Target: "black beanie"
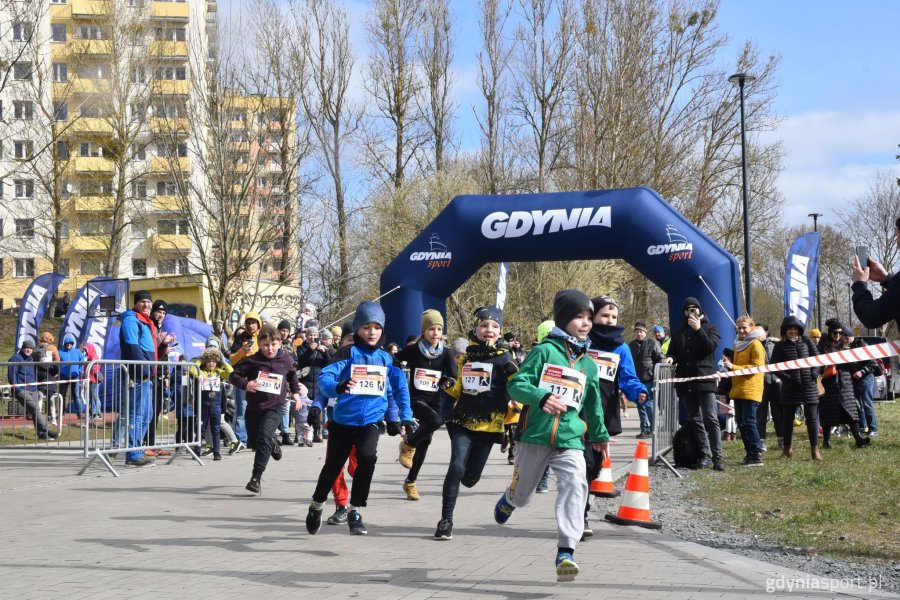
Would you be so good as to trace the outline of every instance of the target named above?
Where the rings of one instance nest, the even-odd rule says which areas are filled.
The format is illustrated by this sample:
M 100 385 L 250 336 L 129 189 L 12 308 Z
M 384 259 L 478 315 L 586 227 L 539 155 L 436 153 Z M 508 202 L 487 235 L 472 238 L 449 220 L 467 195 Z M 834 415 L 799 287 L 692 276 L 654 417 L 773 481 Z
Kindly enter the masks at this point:
M 347 336 L 353 334 L 355 330 L 354 330 L 352 321 L 347 321 L 342 324 L 341 329 L 341 340 Z
M 694 297 L 687 297 L 683 303 L 683 309 L 684 309 L 691 305 L 697 306 L 702 314 L 703 310 L 700 304 L 698 299 Z
M 503 312 L 501 308 L 488 306 L 479 308 L 473 313 L 476 318 L 476 325 L 484 320 L 493 320 L 502 326 L 502 316 Z
M 566 326 L 581 312 L 587 310 L 593 315 L 594 308 L 591 299 L 584 293 L 579 290 L 571 289 L 560 290 L 555 296 L 553 308 L 553 315 L 556 327 L 565 330 Z
M 135 303 L 145 300 L 153 300 L 150 292 L 146 290 L 140 290 L 136 292 L 135 291 L 134 300 Z
M 156 300 L 153 304 L 150 312 L 154 312 L 158 310 L 162 310 L 167 312 L 167 303 L 161 299 Z
M 278 323 L 277 329 L 282 330 L 280 329 L 285 329 L 290 330 L 291 328 L 291 322 L 285 319 Z

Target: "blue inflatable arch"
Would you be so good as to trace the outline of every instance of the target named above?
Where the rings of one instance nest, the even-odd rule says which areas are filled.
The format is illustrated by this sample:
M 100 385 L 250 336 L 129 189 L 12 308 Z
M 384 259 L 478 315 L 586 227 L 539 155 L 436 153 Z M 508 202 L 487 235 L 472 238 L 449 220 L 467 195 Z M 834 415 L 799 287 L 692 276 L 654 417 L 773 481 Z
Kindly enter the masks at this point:
M 740 314 L 740 272 L 737 260 L 678 212 L 655 191 L 644 187 L 617 190 L 495 196 L 457 196 L 385 269 L 381 277 L 382 294 L 399 287 L 381 300 L 387 316 L 386 340 L 401 340 L 420 333 L 420 315 L 424 309 L 435 308 L 446 314 L 446 298 L 486 263 L 580 260 L 623 259 L 667 293 L 674 329 L 681 328 L 682 301 L 689 296 L 697 297 L 710 320 L 721 332 L 724 348 L 734 339 L 735 329 L 729 317 Z M 580 286 L 590 293 L 608 292 L 601 281 L 585 281 Z M 493 303 L 493 297 L 483 299 L 485 303 Z M 718 300 L 707 290 L 704 280 Z

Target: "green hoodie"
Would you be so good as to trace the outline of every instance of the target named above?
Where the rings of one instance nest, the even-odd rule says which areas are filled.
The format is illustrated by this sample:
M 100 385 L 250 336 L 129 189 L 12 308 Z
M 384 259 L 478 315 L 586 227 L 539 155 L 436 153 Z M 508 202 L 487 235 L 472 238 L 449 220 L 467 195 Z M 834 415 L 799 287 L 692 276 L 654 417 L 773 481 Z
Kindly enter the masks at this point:
M 529 352 L 518 373 L 508 381 L 507 392 L 511 398 L 526 406 L 518 424 L 522 442 L 562 449 L 584 449 L 582 439 L 586 432 L 590 442 L 607 442 L 610 436 L 605 428 L 599 386 L 599 377 L 596 365 L 586 353 L 582 353 L 576 360 L 570 360 L 569 344 L 563 340 L 548 337 Z M 540 387 L 542 374 L 545 364 L 567 367 L 583 374 L 586 380 L 580 410 L 570 406 L 565 413 L 558 415 L 547 414 L 540 407 L 541 401 L 550 394 L 549 390 Z M 587 423 L 580 418 L 579 412 L 585 416 Z

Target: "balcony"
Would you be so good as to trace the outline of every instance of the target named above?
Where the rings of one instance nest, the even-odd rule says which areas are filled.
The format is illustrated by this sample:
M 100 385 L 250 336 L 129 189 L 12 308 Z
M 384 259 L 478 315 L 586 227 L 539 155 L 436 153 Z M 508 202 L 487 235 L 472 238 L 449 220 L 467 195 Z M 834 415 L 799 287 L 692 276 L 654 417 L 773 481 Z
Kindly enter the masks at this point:
M 67 4 L 62 5 L 58 4 L 50 4 L 50 18 L 51 22 L 61 22 L 72 18 L 72 9 L 71 5 Z
M 188 235 L 166 234 L 154 234 L 150 239 L 150 244 L 152 249 L 157 252 L 166 252 L 173 251 L 182 252 L 190 251 L 192 247 L 191 239 Z
M 188 80 L 154 80 L 152 83 L 152 94 L 171 95 L 188 95 L 190 89 Z
M 109 15 L 111 11 L 111 4 L 110 0 L 71 0 L 72 9 L 72 14 L 76 17 L 83 16 L 92 17 Z
M 74 199 L 74 205 L 75 211 L 79 213 L 109 213 L 113 212 L 115 205 L 115 199 L 111 196 L 83 196 Z
M 150 44 L 150 56 L 157 58 L 188 58 L 188 47 L 186 41 L 152 41 Z
M 94 252 L 105 252 L 108 248 L 108 236 L 71 235 L 64 244 L 63 251 Z
M 56 63 L 65 62 L 69 60 L 70 53 L 69 48 L 66 44 L 58 43 L 50 43 L 50 51 L 52 62 Z
M 179 213 L 183 212 L 182 208 L 186 200 L 178 196 L 168 195 L 157 195 L 152 198 L 151 207 L 153 211 L 160 212 L 175 212 Z
M 159 117 L 150 119 L 150 123 L 151 131 L 155 133 L 173 133 L 188 134 L 190 124 L 188 118 L 178 118 Z
M 115 164 L 112 159 L 104 157 L 75 157 L 74 162 L 76 172 L 82 174 L 99 173 L 112 174 L 115 170 Z
M 79 117 L 70 120 L 71 125 L 68 131 L 73 133 L 82 134 L 100 134 L 111 135 L 113 131 L 112 125 L 108 119 L 93 117 Z
M 150 163 L 150 171 L 154 173 L 168 173 L 174 170 L 186 171 L 190 171 L 190 159 L 185 157 L 176 158 L 162 157 L 152 157 Z
M 81 57 L 82 56 L 111 56 L 113 52 L 112 40 L 84 39 L 72 39 L 68 46 L 68 50 L 71 56 Z
M 82 94 L 109 94 L 111 89 L 110 80 L 88 79 L 86 78 L 76 77 L 72 80 L 70 89 L 72 92 Z
M 189 4 L 186 2 L 181 3 L 163 2 L 157 2 L 155 1 L 151 3 L 151 17 L 162 19 L 180 19 L 187 20 L 189 17 Z

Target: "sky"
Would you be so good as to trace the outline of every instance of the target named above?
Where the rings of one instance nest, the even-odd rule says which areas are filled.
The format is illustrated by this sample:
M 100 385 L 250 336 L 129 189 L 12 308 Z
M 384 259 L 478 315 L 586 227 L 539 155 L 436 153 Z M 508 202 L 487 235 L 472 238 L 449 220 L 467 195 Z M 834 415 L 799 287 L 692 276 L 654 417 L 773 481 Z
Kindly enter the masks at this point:
M 778 184 L 786 199 L 785 222 L 790 225 L 810 223 L 809 212 L 823 213 L 818 222 L 840 226 L 835 211 L 851 200 L 864 195 L 880 171 L 900 177 L 900 162 L 894 158 L 900 151 L 900 79 L 896 65 L 896 27 L 900 20 L 900 2 L 889 0 L 860 0 L 851 4 L 843 0 L 722 0 L 717 19 L 720 31 L 728 36 L 730 42 L 721 56 L 725 66 L 733 61 L 746 39 L 756 43 L 762 57 L 778 53 L 782 58 L 778 73 L 780 86 L 774 107 L 782 120 L 773 135 L 782 141 L 787 154 Z M 455 97 L 458 108 L 456 128 L 463 151 L 477 146 L 478 132 L 473 110 L 482 104 L 476 83 L 478 39 L 476 0 L 450 0 L 459 35 L 454 63 Z M 366 63 L 362 53 L 366 43 L 363 20 L 369 4 L 366 0 L 344 0 L 352 19 L 351 36 L 359 67 Z M 220 16 L 234 15 L 242 0 L 221 0 Z M 363 99 L 361 72 L 356 78 L 358 98 Z

